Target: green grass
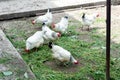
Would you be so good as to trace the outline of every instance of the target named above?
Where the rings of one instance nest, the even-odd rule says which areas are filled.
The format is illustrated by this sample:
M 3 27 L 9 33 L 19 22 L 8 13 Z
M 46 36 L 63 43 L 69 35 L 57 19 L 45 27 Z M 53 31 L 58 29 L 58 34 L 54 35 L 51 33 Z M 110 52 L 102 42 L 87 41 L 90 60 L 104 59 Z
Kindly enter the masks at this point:
M 5 58 L 1 58 L 0 60 L 0 64 L 5 63 L 10 59 Z
M 2 78 L 4 76 L 2 72 L 0 72 L 0 78 Z
M 91 32 L 77 31 L 76 30 L 77 26 L 69 26 L 69 30 L 67 31 L 71 31 L 69 33 L 63 36 L 58 40 L 54 42 L 56 44 L 70 51 L 74 57 L 78 60 L 81 65 L 74 68 L 77 68 L 77 71 L 70 72 L 68 71 L 65 72 L 62 68 L 62 70 L 60 69 L 58 70 L 54 69 L 50 66 L 45 65 L 43 62 L 47 60 L 49 61 L 53 61 L 54 63 L 54 59 L 52 59 L 52 55 L 51 57 L 52 51 L 47 47 L 49 46 L 45 45 L 39 48 L 37 52 L 33 50 L 29 53 L 25 53 L 24 51 L 25 45 L 25 40 L 29 37 L 27 32 L 29 31 L 27 30 L 19 29 L 19 30 L 16 28 L 12 28 L 6 32 L 7 37 L 8 37 L 13 44 L 18 50 L 22 55 L 23 58 L 27 63 L 30 68 L 33 72 L 37 78 L 39 80 L 105 80 L 105 58 L 105 49 L 102 47 L 105 47 L 105 36 L 102 35 L 97 33 L 97 29 L 93 29 Z M 113 80 L 119 80 L 120 78 L 120 58 L 111 57 L 111 76 Z M 120 48 L 120 45 L 118 45 L 114 43 L 113 45 L 112 43 L 112 49 L 115 50 L 119 48 Z M 84 35 L 85 35 L 89 36 L 88 41 L 83 40 L 85 39 L 78 38 L 81 37 Z M 32 34 L 36 31 L 31 31 L 30 34 Z M 89 38 L 91 39 L 89 42 Z M 70 69 L 69 67 L 67 70 Z M 81 25 L 80 23 L 79 25 Z

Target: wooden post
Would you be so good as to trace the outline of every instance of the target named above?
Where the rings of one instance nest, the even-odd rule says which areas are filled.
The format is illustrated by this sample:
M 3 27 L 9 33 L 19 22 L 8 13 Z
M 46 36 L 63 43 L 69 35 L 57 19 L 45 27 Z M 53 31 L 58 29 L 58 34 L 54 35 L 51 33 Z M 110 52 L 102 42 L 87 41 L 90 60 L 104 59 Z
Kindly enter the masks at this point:
M 107 11 L 106 14 L 106 20 L 107 18 L 106 23 L 106 80 L 110 80 L 110 49 L 111 35 L 111 0 L 107 0 L 106 5 L 107 5 L 106 10 Z

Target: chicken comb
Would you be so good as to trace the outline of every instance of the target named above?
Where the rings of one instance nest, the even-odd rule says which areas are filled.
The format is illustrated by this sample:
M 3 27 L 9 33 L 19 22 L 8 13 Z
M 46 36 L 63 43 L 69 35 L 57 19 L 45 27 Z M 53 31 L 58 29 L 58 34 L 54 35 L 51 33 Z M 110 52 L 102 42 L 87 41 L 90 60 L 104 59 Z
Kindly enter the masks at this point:
M 35 24 L 35 22 L 36 21 L 32 20 L 32 24 Z
M 95 16 L 98 17 L 100 16 L 99 13 Z
M 59 31 L 58 33 L 58 37 L 61 37 L 61 33 Z
M 52 22 L 51 27 L 51 28 L 55 28 L 55 26 L 54 22 Z

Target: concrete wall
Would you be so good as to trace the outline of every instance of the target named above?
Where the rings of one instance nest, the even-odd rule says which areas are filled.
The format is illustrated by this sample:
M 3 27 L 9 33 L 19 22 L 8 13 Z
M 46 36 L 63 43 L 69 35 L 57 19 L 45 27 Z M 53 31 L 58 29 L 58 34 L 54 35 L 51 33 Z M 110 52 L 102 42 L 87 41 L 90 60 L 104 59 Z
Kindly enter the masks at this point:
M 110 0 L 113 2 L 110 4 L 115 5 L 120 5 L 120 0 Z

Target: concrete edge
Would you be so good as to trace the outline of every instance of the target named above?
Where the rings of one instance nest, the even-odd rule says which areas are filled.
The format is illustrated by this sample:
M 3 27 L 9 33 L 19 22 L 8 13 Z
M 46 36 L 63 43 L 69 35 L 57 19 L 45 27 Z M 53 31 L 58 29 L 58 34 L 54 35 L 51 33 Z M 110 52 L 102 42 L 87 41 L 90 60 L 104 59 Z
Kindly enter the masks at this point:
M 16 19 L 26 17 L 33 17 L 37 15 L 37 14 L 41 15 L 45 13 L 47 9 L 41 9 L 43 10 L 39 10 L 29 11 L 16 13 L 4 14 L 0 15 L 0 21 L 8 20 L 12 19 Z M 53 8 L 51 9 L 53 13 L 58 13 L 56 12 L 60 11 L 68 9 L 71 9 L 85 7 L 95 6 L 102 5 L 106 5 L 106 1 L 99 1 L 101 2 L 87 3 L 78 5 L 74 5 L 61 7 Z
M 7 45 L 11 46 L 12 47 L 12 51 L 11 51 L 6 50 L 7 53 L 8 51 L 8 55 L 9 54 L 15 58 L 16 58 L 21 61 L 24 65 L 24 67 L 26 67 L 29 78 L 27 79 L 31 79 L 35 80 L 37 78 L 35 76 L 27 64 L 23 59 L 16 49 L 12 44 L 10 40 L 9 40 L 1 29 L 0 30 L 1 35 L 0 35 L 2 39 L 2 40 L 6 41 Z M 11 50 L 10 48 L 9 50 Z M 4 44 L 3 43 L 3 45 L 4 45 Z M 15 66 L 15 65 L 14 64 L 14 66 Z M 24 74 L 23 73 L 23 75 L 24 75 Z

